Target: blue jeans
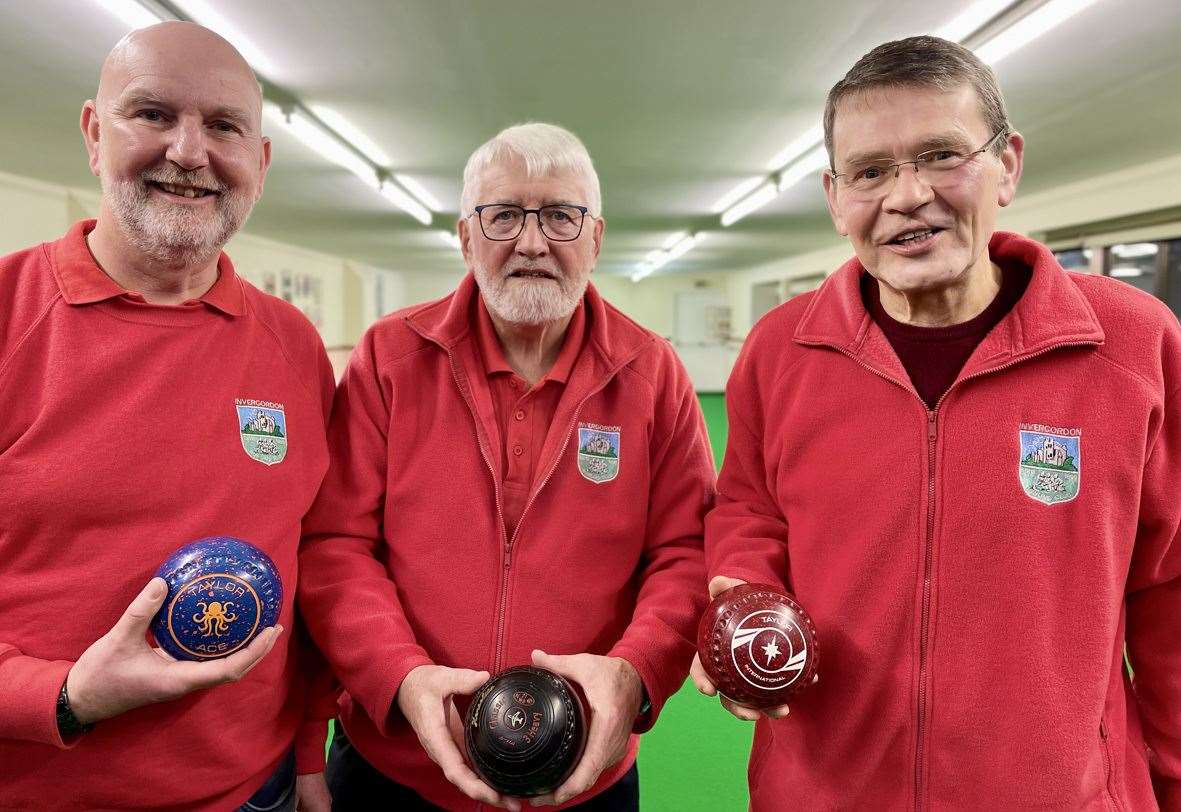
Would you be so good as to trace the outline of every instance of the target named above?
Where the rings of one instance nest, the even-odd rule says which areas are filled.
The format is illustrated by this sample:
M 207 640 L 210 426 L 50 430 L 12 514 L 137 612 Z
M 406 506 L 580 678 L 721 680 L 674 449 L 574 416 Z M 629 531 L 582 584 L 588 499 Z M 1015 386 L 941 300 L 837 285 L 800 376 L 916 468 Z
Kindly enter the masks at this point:
M 274 772 L 261 787 L 243 806 L 239 807 L 238 812 L 294 812 L 296 805 L 296 772 L 294 751 L 291 751 L 280 763 Z

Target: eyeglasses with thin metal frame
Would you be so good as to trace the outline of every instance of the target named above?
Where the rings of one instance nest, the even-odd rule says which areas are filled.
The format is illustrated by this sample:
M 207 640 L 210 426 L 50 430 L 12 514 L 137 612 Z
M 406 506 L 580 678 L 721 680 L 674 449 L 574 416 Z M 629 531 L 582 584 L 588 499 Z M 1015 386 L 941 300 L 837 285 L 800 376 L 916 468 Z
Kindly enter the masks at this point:
M 870 163 L 854 171 L 843 173 L 830 172 L 830 176 L 846 188 L 858 193 L 875 192 L 885 187 L 886 181 L 892 177 L 897 180 L 903 166 L 913 165 L 917 175 L 930 185 L 937 185 L 946 172 L 959 168 L 977 156 L 989 150 L 1002 135 L 1006 135 L 1009 131 L 1007 127 L 999 130 L 979 149 L 966 153 L 954 149 L 942 148 L 928 151 L 911 160 L 894 163 Z
M 576 240 L 580 235 L 589 209 L 584 206 L 569 204 L 556 204 L 533 208 L 526 208 L 516 204 L 498 204 L 475 205 L 472 213 L 479 220 L 482 233 L 487 239 L 495 241 L 507 241 L 516 239 L 523 232 L 528 215 L 535 214 L 542 234 L 549 240 L 565 242 Z

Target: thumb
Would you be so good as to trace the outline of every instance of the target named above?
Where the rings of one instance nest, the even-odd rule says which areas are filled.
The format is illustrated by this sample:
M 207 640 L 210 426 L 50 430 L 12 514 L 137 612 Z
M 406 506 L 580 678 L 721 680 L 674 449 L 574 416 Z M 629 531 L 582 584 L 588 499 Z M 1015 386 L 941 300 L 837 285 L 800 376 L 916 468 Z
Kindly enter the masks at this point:
M 449 669 L 445 683 L 445 689 L 448 696 L 457 694 L 468 695 L 474 692 L 490 679 L 490 674 L 486 671 L 476 671 L 468 669 Z
M 551 655 L 539 649 L 534 649 L 531 656 L 533 664 L 549 670 L 568 678 L 574 678 L 575 665 L 574 660 L 576 655 Z
M 740 579 L 720 575 L 712 578 L 709 583 L 708 588 L 711 599 L 715 598 L 720 594 L 736 586 L 747 583 Z
M 167 583 L 161 577 L 154 577 L 132 601 L 111 631 L 123 636 L 142 639 L 154 617 L 162 605 L 168 593 Z

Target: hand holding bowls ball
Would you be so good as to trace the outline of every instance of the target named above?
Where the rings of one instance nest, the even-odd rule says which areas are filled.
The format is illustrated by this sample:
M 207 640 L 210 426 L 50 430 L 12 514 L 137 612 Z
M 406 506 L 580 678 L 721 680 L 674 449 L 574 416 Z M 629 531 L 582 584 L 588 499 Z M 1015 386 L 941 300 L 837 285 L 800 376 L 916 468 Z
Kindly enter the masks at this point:
M 813 682 L 817 672 L 818 656 L 815 628 L 810 617 L 792 597 L 772 586 L 757 584 L 741 584 L 719 594 L 707 608 L 700 621 L 698 632 L 698 653 L 703 670 L 722 695 L 737 704 L 759 710 L 783 705 Z
M 250 543 L 232 537 L 209 537 L 183 546 L 162 564 L 155 574 L 167 581 L 168 593 L 152 624 L 152 632 L 161 648 L 176 659 L 201 661 L 225 657 L 247 646 L 261 631 L 277 623 L 283 599 L 283 588 L 277 569 L 268 555 Z

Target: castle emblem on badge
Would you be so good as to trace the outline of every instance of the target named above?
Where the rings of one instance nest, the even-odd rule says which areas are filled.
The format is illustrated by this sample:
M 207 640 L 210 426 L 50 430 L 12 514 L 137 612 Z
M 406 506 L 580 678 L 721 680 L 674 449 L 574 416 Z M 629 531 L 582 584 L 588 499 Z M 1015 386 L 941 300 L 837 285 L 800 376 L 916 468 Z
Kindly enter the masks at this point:
M 249 399 L 235 399 L 235 406 L 241 443 L 248 456 L 267 465 L 277 464 L 284 459 L 288 445 L 287 429 L 283 404 Z
M 597 484 L 614 480 L 618 474 L 620 463 L 620 426 L 603 426 L 592 423 L 579 423 L 578 434 L 577 462 L 579 471 L 586 480 Z
M 1019 477 L 1024 492 L 1033 499 L 1048 505 L 1073 500 L 1077 496 L 1081 486 L 1081 429 L 1053 427 L 1036 424 L 1021 424 L 1019 430 Z

